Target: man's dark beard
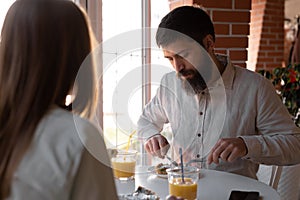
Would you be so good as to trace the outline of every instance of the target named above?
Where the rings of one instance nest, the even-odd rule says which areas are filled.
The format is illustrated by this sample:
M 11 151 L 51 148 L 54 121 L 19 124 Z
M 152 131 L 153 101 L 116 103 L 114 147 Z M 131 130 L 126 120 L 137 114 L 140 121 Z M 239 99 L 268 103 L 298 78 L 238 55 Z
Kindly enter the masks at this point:
M 207 86 L 205 82 L 205 81 L 201 75 L 197 70 L 183 70 L 178 73 L 178 77 L 182 80 L 183 84 L 183 88 L 185 89 L 187 93 L 192 94 L 197 94 L 201 92 L 208 87 Z M 186 78 L 183 76 L 189 75 L 189 74 L 193 74 L 192 78 Z

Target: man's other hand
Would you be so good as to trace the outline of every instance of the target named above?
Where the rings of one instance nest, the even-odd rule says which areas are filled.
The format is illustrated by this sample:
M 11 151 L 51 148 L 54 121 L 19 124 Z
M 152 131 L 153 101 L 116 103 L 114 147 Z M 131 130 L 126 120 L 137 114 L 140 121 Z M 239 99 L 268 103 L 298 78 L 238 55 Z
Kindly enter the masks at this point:
M 223 138 L 218 140 L 218 141 L 212 149 L 207 159 L 207 163 L 210 164 L 213 162 L 216 164 L 219 164 L 219 159 L 221 159 L 224 161 L 228 162 L 232 162 L 236 160 L 238 158 L 245 156 L 247 153 L 247 148 L 245 143 L 242 138 Z

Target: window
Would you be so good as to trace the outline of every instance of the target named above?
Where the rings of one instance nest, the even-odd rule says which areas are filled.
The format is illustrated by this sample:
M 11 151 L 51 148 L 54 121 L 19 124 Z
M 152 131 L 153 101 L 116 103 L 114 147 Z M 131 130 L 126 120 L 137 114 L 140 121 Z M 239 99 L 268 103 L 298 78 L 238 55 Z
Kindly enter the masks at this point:
M 129 135 L 135 131 L 137 121 L 142 111 L 143 106 L 142 81 L 142 26 L 143 14 L 141 1 L 134 1 L 102 0 L 103 26 L 103 58 L 104 62 L 109 64 L 103 66 L 103 110 L 104 114 L 103 119 L 103 130 L 106 140 L 106 144 L 110 147 L 125 148 L 129 140 Z M 161 66 L 171 66 L 163 56 L 162 52 L 156 47 L 151 50 L 151 74 L 145 74 L 151 78 L 151 98 L 155 93 L 162 75 L 171 70 L 171 67 L 163 67 L 163 71 Z M 169 11 L 168 0 L 151 0 L 151 9 L 147 6 L 147 12 L 151 11 L 151 27 L 157 28 L 161 18 Z M 134 134 L 131 140 L 131 148 L 139 150 L 140 145 Z M 145 16 L 147 21 L 150 16 Z M 152 32 L 153 36 L 156 33 Z
M 16 0 L 4 0 L 6 1 L 2 1 L 0 4 L 0 30 L 2 30 L 2 26 L 7 12 L 10 7 L 14 2 Z

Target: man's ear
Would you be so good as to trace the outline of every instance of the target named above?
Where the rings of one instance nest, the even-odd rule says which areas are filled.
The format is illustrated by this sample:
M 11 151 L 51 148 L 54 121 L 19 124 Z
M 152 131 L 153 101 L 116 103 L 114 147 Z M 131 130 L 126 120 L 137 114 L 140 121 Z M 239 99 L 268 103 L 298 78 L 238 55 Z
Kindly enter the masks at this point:
M 208 53 L 213 53 L 215 45 L 215 43 L 212 35 L 209 34 L 205 36 L 203 40 L 203 43 L 204 47 Z

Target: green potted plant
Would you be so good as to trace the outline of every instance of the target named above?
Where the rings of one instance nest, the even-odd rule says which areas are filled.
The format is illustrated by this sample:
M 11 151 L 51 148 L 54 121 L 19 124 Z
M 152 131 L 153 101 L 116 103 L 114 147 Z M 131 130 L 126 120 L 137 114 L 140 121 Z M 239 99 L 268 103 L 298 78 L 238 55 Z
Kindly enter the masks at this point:
M 287 108 L 297 126 L 300 126 L 300 63 L 298 64 L 291 65 L 293 64 L 291 64 L 286 67 L 279 67 L 275 68 L 271 71 L 263 70 L 259 70 L 258 72 L 267 78 L 272 81 L 272 82 L 275 87 L 278 94 Z

